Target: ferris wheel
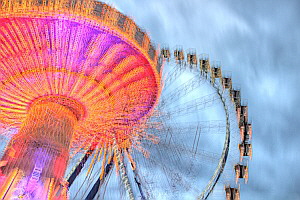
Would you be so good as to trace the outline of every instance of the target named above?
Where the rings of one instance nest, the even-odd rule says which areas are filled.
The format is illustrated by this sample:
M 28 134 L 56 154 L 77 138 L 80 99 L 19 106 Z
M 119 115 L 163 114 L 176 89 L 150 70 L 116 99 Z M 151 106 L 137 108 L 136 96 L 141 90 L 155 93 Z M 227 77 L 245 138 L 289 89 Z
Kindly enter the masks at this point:
M 162 80 L 163 88 L 159 103 L 152 116 L 148 119 L 146 133 L 156 138 L 156 142 L 145 140 L 140 142 L 147 152 L 146 156 L 135 150 L 131 152 L 132 158 L 135 162 L 134 167 L 128 159 L 124 164 L 128 183 L 127 188 L 120 182 L 117 174 L 111 173 L 112 165 L 108 169 L 108 176 L 106 181 L 100 184 L 100 178 L 97 183 L 90 177 L 99 176 L 96 168 L 94 174 L 87 177 L 85 172 L 76 175 L 77 179 L 70 190 L 77 194 L 70 199 L 82 198 L 109 199 L 128 199 L 128 193 L 132 193 L 132 199 L 219 199 L 240 200 L 240 188 L 239 179 L 243 179 L 246 184 L 248 180 L 248 162 L 252 155 L 251 135 L 252 135 L 251 125 L 248 121 L 247 105 L 241 99 L 239 87 L 234 90 L 230 72 L 222 72 L 220 64 L 216 61 L 211 64 L 207 54 L 197 55 L 195 51 L 190 49 L 185 56 L 183 49 L 177 47 L 173 52 L 168 48 L 162 48 L 160 52 L 159 61 L 163 68 Z M 85 153 L 81 160 L 81 165 L 83 171 L 89 169 L 83 166 L 85 162 L 89 162 Z M 75 168 L 69 171 L 69 177 L 74 174 Z M 87 184 L 89 182 L 94 184 Z
M 220 62 L 214 62 L 211 63 L 207 54 L 197 55 L 195 50 L 189 49 L 186 55 L 181 47 L 177 47 L 173 52 L 168 48 L 162 48 L 160 58 L 167 63 L 164 68 L 164 87 L 158 108 L 159 112 L 158 119 L 161 120 L 162 130 L 158 132 L 162 139 L 162 146 L 156 147 L 162 149 L 162 152 L 168 152 L 169 154 L 160 153 L 168 157 L 173 157 L 174 165 L 167 167 L 168 163 L 165 167 L 169 172 L 176 171 L 176 179 L 169 179 L 173 186 L 168 192 L 175 197 L 181 195 L 180 199 L 219 199 L 236 200 L 240 199 L 240 179 L 244 179 L 245 184 L 248 180 L 248 163 L 252 156 L 252 147 L 251 143 L 252 131 L 251 123 L 248 120 L 248 107 L 246 102 L 242 102 L 239 88 L 234 88 L 231 77 L 231 73 L 227 72 L 222 72 Z M 168 160 L 166 157 L 161 160 Z
M 211 63 L 207 55 L 197 55 L 194 50 L 188 50 L 186 55 L 182 48 L 156 50 L 149 37 L 134 21 L 106 4 L 91 0 L 82 1 L 66 0 L 41 1 L 36 0 L 3 0 L 0 4 L 0 127 L 1 146 L 0 177 L 0 199 L 87 199 L 204 199 L 222 197 L 231 200 L 239 200 L 239 179 L 248 180 L 248 160 L 252 155 L 251 137 L 252 133 L 251 124 L 248 119 L 248 106 L 241 101 L 240 90 L 233 87 L 230 74 L 223 72 L 219 63 Z

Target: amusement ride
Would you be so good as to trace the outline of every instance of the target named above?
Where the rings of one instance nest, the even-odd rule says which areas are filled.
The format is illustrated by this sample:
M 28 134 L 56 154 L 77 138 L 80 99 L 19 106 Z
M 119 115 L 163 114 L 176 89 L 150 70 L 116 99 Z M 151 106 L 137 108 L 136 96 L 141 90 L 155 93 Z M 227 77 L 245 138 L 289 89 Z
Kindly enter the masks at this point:
M 46 200 L 137 199 L 207 199 L 222 198 L 228 200 L 240 200 L 240 179 L 248 181 L 248 162 L 252 155 L 251 137 L 252 133 L 251 123 L 248 119 L 248 106 L 241 98 L 240 89 L 233 86 L 230 72 L 222 72 L 220 63 L 210 61 L 206 54 L 198 55 L 194 49 L 187 50 L 187 55 L 181 47 L 177 47 L 173 50 L 166 46 L 159 49 L 152 43 L 147 33 L 131 19 L 105 3 L 92 0 L 0 0 L 0 147 L 2 151 L 0 155 L 0 199 Z

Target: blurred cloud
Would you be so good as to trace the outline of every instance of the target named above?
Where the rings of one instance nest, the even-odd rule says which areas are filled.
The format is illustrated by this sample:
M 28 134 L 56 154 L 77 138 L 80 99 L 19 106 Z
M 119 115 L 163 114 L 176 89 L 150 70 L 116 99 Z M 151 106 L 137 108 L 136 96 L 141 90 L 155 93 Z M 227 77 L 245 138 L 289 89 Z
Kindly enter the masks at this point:
M 248 100 L 250 116 L 253 122 L 254 133 L 253 137 L 254 155 L 250 164 L 249 185 L 242 185 L 241 199 L 300 199 L 300 190 L 297 183 L 300 178 L 298 167 L 300 163 L 299 155 L 300 127 L 299 107 L 300 97 L 299 89 L 300 59 L 300 1 L 295 0 L 235 1 L 182 0 L 162 1 L 157 0 L 147 1 L 136 0 L 124 1 L 112 1 L 107 1 L 114 5 L 126 14 L 133 17 L 135 21 L 149 32 L 155 42 L 162 44 L 168 44 L 172 49 L 176 45 L 183 45 L 184 49 L 196 48 L 199 54 L 203 52 L 210 54 L 212 59 L 221 60 L 225 70 L 232 71 L 234 83 L 238 83 L 242 90 L 242 97 Z

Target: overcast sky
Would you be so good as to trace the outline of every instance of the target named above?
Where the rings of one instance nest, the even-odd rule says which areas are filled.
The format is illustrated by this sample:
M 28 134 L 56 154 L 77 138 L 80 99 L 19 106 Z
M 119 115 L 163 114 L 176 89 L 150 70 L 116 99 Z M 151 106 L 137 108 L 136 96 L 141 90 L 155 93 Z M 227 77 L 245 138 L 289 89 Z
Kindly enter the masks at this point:
M 182 45 L 184 49 L 195 48 L 198 53 L 208 53 L 211 59 L 221 61 L 224 70 L 232 71 L 233 80 L 242 90 L 242 97 L 248 101 L 250 117 L 253 123 L 253 159 L 250 165 L 249 184 L 241 186 L 241 200 L 254 199 L 289 199 L 300 199 L 300 190 L 296 183 L 300 178 L 298 167 L 300 163 L 299 155 L 300 151 L 300 139 L 299 131 L 300 127 L 299 104 L 300 96 L 298 92 L 300 77 L 300 1 L 296 0 L 281 1 L 271 0 L 237 1 L 229 0 L 225 1 L 203 0 L 132 0 L 120 1 L 106 0 L 112 5 L 131 17 L 149 33 L 154 42 L 161 45 L 167 44 L 172 48 L 178 45 Z

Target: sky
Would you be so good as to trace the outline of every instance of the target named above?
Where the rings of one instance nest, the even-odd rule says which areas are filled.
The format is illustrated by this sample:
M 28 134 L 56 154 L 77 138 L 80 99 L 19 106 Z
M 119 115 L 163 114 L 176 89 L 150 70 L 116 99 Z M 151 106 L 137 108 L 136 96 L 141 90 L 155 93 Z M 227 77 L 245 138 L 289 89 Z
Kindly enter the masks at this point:
M 300 69 L 300 1 L 296 0 L 263 0 L 244 1 L 230 0 L 225 1 L 207 0 L 174 0 L 170 1 L 154 0 L 129 0 L 125 1 L 107 0 L 105 1 L 125 14 L 132 17 L 138 24 L 146 30 L 157 45 L 163 46 L 168 45 L 171 49 L 180 44 L 184 49 L 194 48 L 199 53 L 208 53 L 211 60 L 221 61 L 223 70 L 231 71 L 234 85 L 241 88 L 243 101 L 248 102 L 249 110 L 249 118 L 253 124 L 253 158 L 249 165 L 249 183 L 241 186 L 241 200 L 252 199 L 256 200 L 265 199 L 279 200 L 283 199 L 292 200 L 300 199 L 300 190 L 296 183 L 300 178 L 300 174 L 298 170 L 300 149 L 299 147 L 300 137 L 298 133 L 300 128 L 299 121 L 300 121 L 298 104 L 300 97 L 298 90 Z
M 123 13 L 133 18 L 138 25 L 145 29 L 157 46 L 168 46 L 173 50 L 178 44 L 187 50 L 191 48 L 197 50 L 198 54 L 205 53 L 209 54 L 211 60 L 221 61 L 223 71 L 230 71 L 232 75 L 234 86 L 241 89 L 243 101 L 248 103 L 249 109 L 249 118 L 253 126 L 253 158 L 249 164 L 249 181 L 247 185 L 241 184 L 241 200 L 300 200 L 300 190 L 296 183 L 300 180 L 300 174 L 298 168 L 300 164 L 300 133 L 300 122 L 299 109 L 300 95 L 298 88 L 300 75 L 300 0 L 255 0 L 249 1 L 239 0 L 127 0 L 102 0 L 115 7 Z

